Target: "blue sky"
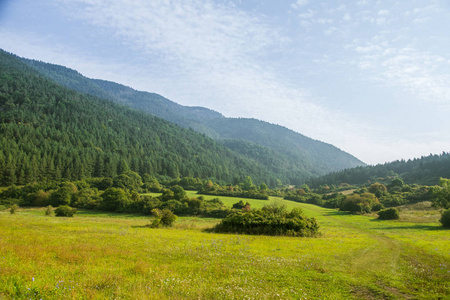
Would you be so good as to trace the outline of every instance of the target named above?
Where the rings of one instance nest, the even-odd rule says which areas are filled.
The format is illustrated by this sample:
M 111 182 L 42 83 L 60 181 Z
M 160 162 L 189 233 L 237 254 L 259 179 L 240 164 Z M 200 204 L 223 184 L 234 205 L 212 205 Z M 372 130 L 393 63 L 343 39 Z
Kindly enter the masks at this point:
M 141 90 L 158 93 L 182 105 L 209 107 L 229 117 L 250 117 L 285 126 L 312 138 L 330 143 L 370 164 L 417 157 L 450 151 L 450 24 L 450 3 L 446 0 L 360 1 L 266 0 L 180 0 L 116 1 L 96 0 L 0 0 L 0 48 L 25 57 L 68 66 L 89 77 L 110 80 Z

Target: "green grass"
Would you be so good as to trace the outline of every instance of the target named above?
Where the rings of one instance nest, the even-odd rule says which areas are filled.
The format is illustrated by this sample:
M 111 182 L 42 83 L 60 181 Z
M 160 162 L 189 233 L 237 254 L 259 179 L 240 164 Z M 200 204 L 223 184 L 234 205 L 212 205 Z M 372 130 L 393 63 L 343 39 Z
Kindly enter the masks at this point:
M 450 231 L 441 229 L 437 223 L 414 223 L 402 221 L 379 221 L 370 216 L 351 215 L 310 205 L 284 201 L 290 207 L 299 206 L 310 216 L 316 217 L 321 227 L 321 236 L 314 238 L 274 237 L 208 233 L 204 229 L 212 227 L 219 220 L 202 218 L 179 218 L 174 228 L 153 229 L 146 227 L 150 220 L 143 216 L 81 211 L 73 218 L 46 217 L 43 209 L 21 209 L 14 215 L 0 211 L 0 298 L 37 299 L 250 299 L 450 299 Z M 270 201 L 242 199 L 256 208 Z M 229 206 L 236 202 L 236 198 L 219 197 Z

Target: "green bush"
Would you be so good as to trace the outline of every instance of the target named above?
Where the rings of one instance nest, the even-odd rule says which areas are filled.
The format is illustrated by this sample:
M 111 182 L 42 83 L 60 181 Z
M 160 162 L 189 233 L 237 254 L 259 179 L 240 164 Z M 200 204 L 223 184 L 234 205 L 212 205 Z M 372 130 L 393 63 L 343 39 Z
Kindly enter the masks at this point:
M 67 205 L 60 205 L 62 206 L 57 206 L 59 207 L 55 209 L 55 215 L 59 217 L 73 217 L 75 213 L 76 215 L 77 209 L 75 208 L 73 208 Z
M 53 213 L 53 207 L 50 205 L 46 207 L 45 214 L 47 216 L 51 216 Z
M 444 211 L 443 210 L 440 221 L 443 227 L 448 228 L 450 228 L 450 209 L 448 209 Z
M 362 193 L 360 194 L 354 194 L 345 196 L 345 198 L 342 202 L 340 206 L 340 211 L 346 211 L 354 213 L 369 213 L 372 211 L 372 207 L 379 204 L 379 200 L 375 196 L 374 194 L 368 193 Z
M 19 207 L 17 204 L 14 204 L 10 206 L 10 212 L 11 214 L 15 214 L 17 210 Z
M 151 224 L 148 226 L 154 228 L 158 228 L 164 226 L 168 227 L 173 225 L 173 224 L 176 220 L 178 217 L 174 214 L 169 209 L 165 209 L 161 210 L 156 208 L 152 210 L 153 219 Z
M 379 215 L 378 219 L 383 220 L 396 220 L 400 218 L 399 212 L 397 208 L 389 208 L 379 211 L 378 214 Z
M 172 226 L 175 221 L 176 221 L 178 217 L 169 210 L 167 209 L 163 209 L 162 212 L 161 220 L 161 224 L 164 226 Z
M 214 227 L 212 231 L 219 232 L 264 235 L 306 236 L 315 236 L 318 232 L 319 226 L 314 218 L 306 218 L 300 209 L 294 209 L 290 212 L 287 212 L 284 206 L 276 207 L 278 206 L 270 205 L 259 210 L 241 211 L 236 211 L 230 214 Z
M 110 211 L 123 211 L 125 207 L 131 203 L 131 201 L 128 196 L 124 189 L 112 187 L 104 191 L 104 192 L 101 196 L 102 200 L 99 207 L 101 210 Z
M 6 207 L 4 205 L 0 205 L 0 211 L 2 211 L 6 210 Z

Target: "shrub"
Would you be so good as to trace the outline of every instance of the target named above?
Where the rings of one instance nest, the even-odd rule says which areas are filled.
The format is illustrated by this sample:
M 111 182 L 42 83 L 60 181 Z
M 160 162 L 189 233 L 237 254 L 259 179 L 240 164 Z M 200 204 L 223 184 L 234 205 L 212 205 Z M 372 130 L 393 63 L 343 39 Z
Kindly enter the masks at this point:
M 373 194 L 367 193 L 357 194 L 347 195 L 340 205 L 340 210 L 344 211 L 348 211 L 354 213 L 371 213 L 373 205 L 379 204 L 378 200 Z
M 450 209 L 448 209 L 444 211 L 443 210 L 440 221 L 443 227 L 448 228 L 450 228 Z
M 244 206 L 245 208 L 245 205 L 243 201 L 241 199 L 240 201 L 233 204 L 232 207 L 234 209 L 236 209 L 241 210 Z
M 161 222 L 163 226 L 172 226 L 174 222 L 175 222 L 178 217 L 169 210 L 167 209 L 163 209 L 162 211 Z
M 101 203 L 102 199 L 99 192 L 98 192 L 97 188 L 84 188 L 73 194 L 72 199 L 72 205 L 75 207 L 80 208 L 95 209 L 99 207 Z
M 243 211 L 235 211 L 222 220 L 222 222 L 216 225 L 212 230 L 216 232 L 239 233 L 263 235 L 306 236 L 315 236 L 318 232 L 319 226 L 314 218 L 306 218 L 300 209 L 294 209 L 290 212 L 287 212 L 284 206 L 271 205 L 259 210 Z
M 73 217 L 73 215 L 77 212 L 76 208 L 73 208 L 67 205 L 60 205 L 62 206 L 57 206 L 59 207 L 55 209 L 55 215 L 59 217 Z
M 7 198 L 5 199 L 0 199 L 0 205 L 2 205 L 8 208 L 15 204 L 18 205 L 22 204 L 21 203 L 20 199 L 11 198 Z
M 2 211 L 6 210 L 6 207 L 4 205 L 0 205 L 0 211 Z
M 14 204 L 10 206 L 10 212 L 11 214 L 15 214 L 17 210 L 19 207 L 17 204 Z
M 99 208 L 106 211 L 123 211 L 126 206 L 131 203 L 131 201 L 128 197 L 127 193 L 122 189 L 113 187 L 114 188 L 109 188 L 106 190 L 104 192 L 101 196 L 102 200 L 100 204 Z
M 378 214 L 379 215 L 378 219 L 383 220 L 396 220 L 400 218 L 399 212 L 397 208 L 389 208 L 379 211 Z
M 151 224 L 149 226 L 153 228 L 158 228 L 162 226 L 166 226 L 167 227 L 172 226 L 178 217 L 174 214 L 169 209 L 165 209 L 161 210 L 156 208 L 152 210 L 153 219 Z
M 50 205 L 46 207 L 45 214 L 47 216 L 51 216 L 53 213 L 53 207 Z

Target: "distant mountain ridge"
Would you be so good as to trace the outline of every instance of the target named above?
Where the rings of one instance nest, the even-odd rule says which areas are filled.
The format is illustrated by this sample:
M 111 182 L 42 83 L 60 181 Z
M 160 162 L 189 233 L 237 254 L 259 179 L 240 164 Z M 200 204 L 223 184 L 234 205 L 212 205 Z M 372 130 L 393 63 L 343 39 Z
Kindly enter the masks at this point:
M 312 139 L 284 127 L 253 119 L 235 118 L 227 118 L 215 111 L 206 108 L 182 106 L 155 93 L 142 92 L 116 83 L 102 80 L 86 78 L 77 71 L 62 66 L 21 58 L 24 62 L 46 77 L 62 85 L 80 92 L 105 99 L 143 111 L 162 118 L 178 125 L 204 134 L 222 143 L 230 149 L 260 164 L 265 164 L 270 170 L 279 174 L 281 179 L 292 184 L 300 184 L 312 176 L 317 176 L 346 169 L 366 165 L 353 156 L 329 144 Z
M 345 183 L 355 185 L 359 185 L 386 180 L 390 178 L 401 177 L 405 183 L 411 184 L 432 185 L 438 184 L 440 178 L 450 178 L 450 153 L 444 152 L 438 155 L 436 154 L 408 160 L 399 160 L 387 163 L 370 166 L 362 166 L 331 173 L 318 177 L 309 179 L 308 184 L 312 187 L 318 187 L 322 185 L 338 185 Z

